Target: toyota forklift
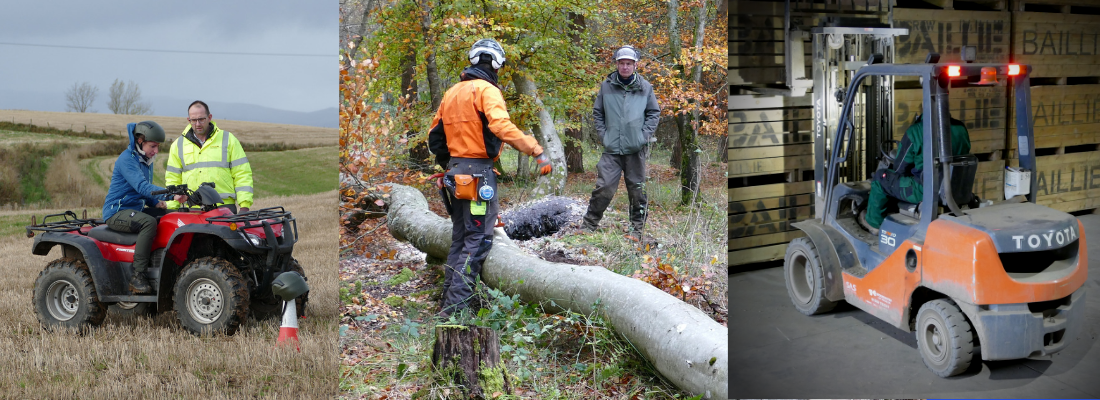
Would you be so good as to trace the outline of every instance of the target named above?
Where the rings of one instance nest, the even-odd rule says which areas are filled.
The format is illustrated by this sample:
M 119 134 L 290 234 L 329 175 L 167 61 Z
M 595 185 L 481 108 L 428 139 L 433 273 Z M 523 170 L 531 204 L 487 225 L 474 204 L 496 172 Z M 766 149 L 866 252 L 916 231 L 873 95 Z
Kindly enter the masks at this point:
M 830 134 L 815 136 L 815 194 L 818 204 L 814 218 L 792 224 L 807 235 L 789 243 L 783 269 L 788 293 L 797 310 L 808 316 L 827 312 L 842 300 L 904 331 L 914 332 L 923 362 L 939 377 L 962 374 L 980 354 L 981 360 L 1005 360 L 1050 355 L 1061 351 L 1078 334 L 1083 318 L 1087 261 L 1084 229 L 1075 216 L 1037 204 L 1034 190 L 1004 201 L 979 203 L 972 192 L 979 160 L 973 154 L 952 156 L 948 99 L 952 80 L 980 84 L 1010 82 L 1014 92 L 1014 112 L 1020 169 L 1032 172 L 1019 186 L 1036 188 L 1036 164 L 1028 64 L 938 63 L 938 55 L 930 55 L 925 64 L 885 64 L 878 53 L 853 74 L 846 92 L 836 94 L 841 104 L 839 118 Z M 924 151 L 923 198 L 917 205 L 900 202 L 888 211 L 877 236 L 858 225 L 859 212 L 867 205 L 875 158 L 889 160 L 890 129 L 864 129 L 855 125 L 853 114 L 867 111 L 852 106 L 861 98 L 860 88 L 874 82 L 892 82 L 894 77 L 919 77 L 922 94 Z

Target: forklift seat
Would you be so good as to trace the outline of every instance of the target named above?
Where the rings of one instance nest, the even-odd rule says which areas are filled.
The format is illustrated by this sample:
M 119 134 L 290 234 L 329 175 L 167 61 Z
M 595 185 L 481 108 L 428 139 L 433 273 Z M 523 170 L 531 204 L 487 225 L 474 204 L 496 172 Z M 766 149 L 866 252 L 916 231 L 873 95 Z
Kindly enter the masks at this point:
M 951 173 L 951 193 L 957 205 L 964 205 L 970 203 L 974 197 L 973 188 L 975 178 L 978 165 L 977 157 L 972 154 L 965 154 L 967 155 L 954 156 L 949 159 L 949 166 Z M 941 187 L 940 197 L 942 204 L 947 204 L 947 199 Z

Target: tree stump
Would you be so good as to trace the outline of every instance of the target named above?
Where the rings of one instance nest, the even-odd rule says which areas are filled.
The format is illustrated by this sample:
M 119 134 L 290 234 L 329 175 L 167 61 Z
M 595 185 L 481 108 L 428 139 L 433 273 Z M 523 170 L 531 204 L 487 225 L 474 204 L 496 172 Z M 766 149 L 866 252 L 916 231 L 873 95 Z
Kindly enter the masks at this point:
M 435 369 L 461 387 L 465 397 L 481 399 L 494 397 L 494 394 L 512 394 L 509 377 L 500 360 L 499 335 L 491 329 L 483 327 L 455 325 L 436 325 L 436 341 L 433 348 L 432 363 Z

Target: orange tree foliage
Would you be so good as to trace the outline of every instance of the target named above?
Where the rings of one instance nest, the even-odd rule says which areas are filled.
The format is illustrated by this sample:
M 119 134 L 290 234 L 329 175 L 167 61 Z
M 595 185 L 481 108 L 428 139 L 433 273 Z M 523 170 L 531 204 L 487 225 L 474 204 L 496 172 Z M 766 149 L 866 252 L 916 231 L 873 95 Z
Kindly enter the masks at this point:
M 405 152 L 406 139 L 401 135 L 391 135 L 394 123 L 392 107 L 386 105 L 379 97 L 370 95 L 377 82 L 378 61 L 369 56 L 359 60 L 351 60 L 349 68 L 341 64 L 340 77 L 340 141 L 341 210 L 341 249 L 353 248 L 359 254 L 369 253 L 370 240 L 362 241 L 363 237 L 357 234 L 361 230 L 372 232 L 380 227 L 384 220 L 365 219 L 359 224 L 348 224 L 353 212 L 379 213 L 388 197 L 386 188 L 378 185 L 391 182 L 413 185 L 423 184 L 427 177 L 422 174 L 395 167 L 393 160 Z M 361 210 L 364 204 L 377 206 L 375 210 Z M 367 224 L 375 224 L 374 228 L 366 228 Z
M 489 2 L 462 0 L 440 3 L 430 0 L 399 0 L 379 11 L 374 17 L 379 27 L 370 38 L 364 40 L 361 48 L 375 53 L 377 70 L 370 95 L 389 99 L 397 111 L 393 128 L 395 133 L 417 132 L 406 145 L 411 146 L 424 141 L 435 110 L 431 109 L 429 89 L 426 84 L 428 54 L 434 54 L 441 83 L 438 91 L 444 91 L 458 80 L 460 71 L 469 65 L 466 54 L 472 44 L 480 38 L 496 38 L 507 52 L 507 65 L 500 70 L 499 82 L 503 89 L 513 122 L 523 130 L 530 131 L 538 122 L 533 102 L 517 94 L 512 85 L 512 74 L 522 71 L 538 85 L 541 98 L 551 114 L 560 119 L 572 112 L 588 110 L 602 75 L 597 70 L 591 50 L 595 43 L 590 33 L 574 26 L 569 15 L 594 16 L 596 3 L 579 0 L 548 0 Z M 415 54 L 415 77 L 420 83 L 416 99 L 401 98 L 401 74 L 409 54 Z M 425 30 L 424 18 L 430 21 Z

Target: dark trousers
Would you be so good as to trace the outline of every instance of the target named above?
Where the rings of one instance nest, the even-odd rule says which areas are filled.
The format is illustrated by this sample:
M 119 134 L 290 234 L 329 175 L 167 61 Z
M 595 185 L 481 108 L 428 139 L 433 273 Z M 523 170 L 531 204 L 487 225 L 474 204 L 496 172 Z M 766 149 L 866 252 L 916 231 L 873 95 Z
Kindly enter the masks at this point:
M 165 214 L 164 210 L 153 208 L 145 208 L 145 212 L 126 209 L 120 210 L 105 221 L 110 229 L 121 232 L 138 233 L 138 238 L 135 245 L 133 267 L 135 272 L 142 272 L 146 271 L 150 263 L 151 247 L 156 235 L 157 223 L 157 217 Z
M 446 191 L 451 204 L 452 242 L 446 264 L 442 308 L 443 314 L 452 314 L 470 308 L 474 295 L 474 289 L 484 261 L 492 246 L 493 232 L 499 212 L 499 192 L 495 193 L 490 200 L 484 201 L 461 200 L 456 198 L 452 190 Z M 454 157 L 448 164 L 448 175 L 462 174 L 480 175 L 478 186 L 488 185 L 496 189 L 495 180 L 495 173 L 492 168 L 492 160 L 460 158 Z
M 593 228 L 597 227 L 618 188 L 621 175 L 625 180 L 630 206 L 630 220 L 633 230 L 642 231 L 646 220 L 647 204 L 647 197 L 645 192 L 646 160 L 648 151 L 644 150 L 633 154 L 625 155 L 619 155 L 604 153 L 597 164 L 597 175 L 596 188 L 592 193 L 587 212 L 584 218 L 584 224 Z
M 480 202 L 480 206 L 474 201 L 457 199 L 451 196 L 452 210 L 452 243 L 446 264 L 442 306 L 444 313 L 451 314 L 471 307 L 477 280 L 484 261 L 492 246 L 494 228 L 499 212 L 499 202 L 496 196 L 491 200 Z M 484 215 L 476 215 L 474 211 L 484 206 Z
M 889 198 L 898 199 L 910 203 L 920 203 L 923 199 L 923 192 L 919 177 L 899 174 L 889 169 L 879 169 L 873 176 L 869 197 L 866 218 L 868 225 L 878 229 L 884 220 Z

